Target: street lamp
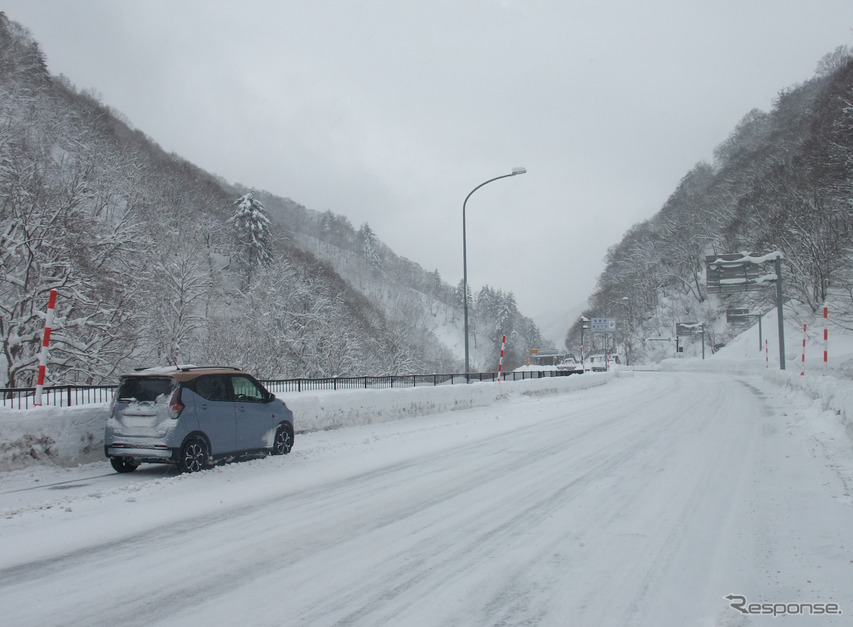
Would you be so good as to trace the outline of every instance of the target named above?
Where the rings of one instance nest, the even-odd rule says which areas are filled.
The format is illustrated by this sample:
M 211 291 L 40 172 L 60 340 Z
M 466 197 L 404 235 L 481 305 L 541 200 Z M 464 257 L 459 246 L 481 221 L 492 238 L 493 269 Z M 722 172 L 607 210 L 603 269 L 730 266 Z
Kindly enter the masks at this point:
M 466 197 L 463 203 L 463 290 L 464 316 L 464 329 L 465 367 L 466 381 L 470 381 L 469 348 L 469 327 L 468 304 L 467 260 L 466 225 L 466 208 L 467 202 L 473 193 L 485 185 L 498 180 L 526 173 L 525 167 L 517 167 L 512 169 L 511 173 L 495 177 L 485 181 L 474 188 Z
M 584 330 L 589 328 L 588 323 L 589 319 L 581 315 L 581 367 L 582 373 L 584 370 Z
M 630 320 L 630 298 L 626 296 L 621 299 L 625 309 L 625 321 L 623 333 L 623 347 L 625 351 L 625 365 L 628 367 L 630 359 L 630 347 L 629 345 L 631 329 Z

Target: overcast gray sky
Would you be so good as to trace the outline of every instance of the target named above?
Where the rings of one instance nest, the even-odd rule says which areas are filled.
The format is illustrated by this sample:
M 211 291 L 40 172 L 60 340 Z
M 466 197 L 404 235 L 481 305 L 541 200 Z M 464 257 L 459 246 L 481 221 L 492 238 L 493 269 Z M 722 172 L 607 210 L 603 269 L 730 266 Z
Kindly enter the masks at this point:
M 484 283 L 514 293 L 520 308 L 558 342 L 593 289 L 607 251 L 633 225 L 657 212 L 685 173 L 701 160 L 708 160 L 742 117 L 753 108 L 769 110 L 778 91 L 811 78 L 820 58 L 840 45 L 853 45 L 853 1 L 841 0 L 428 0 L 5 0 L 2 11 L 32 31 L 46 55 L 51 73 L 64 74 L 80 89 L 91 90 L 165 148 L 226 179 L 288 197 L 312 209 L 346 214 L 356 228 L 365 222 L 396 251 L 455 284 L 462 279 L 462 203 L 467 193 L 484 181 L 524 165 L 528 174 L 491 183 L 470 197 L 467 212 L 469 281 L 476 292 Z

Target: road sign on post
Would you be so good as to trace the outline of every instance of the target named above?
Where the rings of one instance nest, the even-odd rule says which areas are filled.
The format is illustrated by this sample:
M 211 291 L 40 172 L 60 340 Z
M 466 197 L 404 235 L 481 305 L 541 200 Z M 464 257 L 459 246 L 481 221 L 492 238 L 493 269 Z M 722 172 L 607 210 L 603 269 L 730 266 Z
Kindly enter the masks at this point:
M 727 323 L 731 324 L 739 322 L 757 319 L 759 334 L 759 352 L 761 352 L 764 346 L 763 339 L 762 320 L 763 314 L 757 313 L 750 313 L 748 309 L 738 308 L 728 308 L 726 311 L 727 319 Z
M 726 310 L 727 322 L 730 323 L 750 318 L 753 316 L 748 309 L 742 308 L 729 308 Z
M 781 260 L 783 256 L 781 252 L 777 251 L 761 256 L 754 256 L 748 253 L 719 255 L 706 257 L 706 280 L 708 293 L 727 294 L 764 288 L 775 284 L 778 325 L 780 369 L 785 370 L 785 357 Z
M 591 318 L 591 330 L 595 332 L 612 332 L 616 330 L 617 326 L 617 320 L 613 318 Z
M 676 323 L 676 336 L 681 336 L 692 335 L 696 334 L 701 333 L 703 329 L 703 325 L 700 323 L 691 322 L 693 323 Z
M 676 323 L 676 336 L 677 340 L 681 336 L 685 336 L 701 334 L 702 340 L 702 359 L 705 360 L 705 344 L 704 323 Z

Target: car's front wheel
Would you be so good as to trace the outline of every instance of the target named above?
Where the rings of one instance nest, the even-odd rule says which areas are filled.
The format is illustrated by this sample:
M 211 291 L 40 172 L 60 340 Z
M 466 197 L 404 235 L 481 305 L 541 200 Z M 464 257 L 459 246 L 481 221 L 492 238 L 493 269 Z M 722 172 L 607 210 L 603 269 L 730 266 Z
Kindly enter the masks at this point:
M 209 460 L 210 456 L 209 449 L 205 441 L 199 438 L 194 438 L 187 441 L 182 448 L 178 460 L 178 466 L 180 471 L 184 473 L 191 473 L 200 471 L 206 468 L 209 464 Z
M 272 450 L 272 454 L 277 455 L 281 455 L 288 454 L 292 448 L 294 440 L 294 436 L 291 428 L 285 425 L 280 425 L 277 430 L 275 436 Z
M 111 457 L 110 462 L 115 471 L 121 473 L 126 473 L 131 472 L 137 469 L 139 465 L 139 463 L 129 458 L 121 457 Z

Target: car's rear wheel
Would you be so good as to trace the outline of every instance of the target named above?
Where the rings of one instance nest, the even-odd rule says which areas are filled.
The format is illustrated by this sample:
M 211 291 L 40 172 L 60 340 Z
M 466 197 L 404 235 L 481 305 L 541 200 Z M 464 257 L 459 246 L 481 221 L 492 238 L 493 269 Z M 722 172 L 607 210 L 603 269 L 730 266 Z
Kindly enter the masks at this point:
M 272 450 L 272 454 L 277 455 L 281 455 L 288 454 L 292 448 L 294 440 L 293 432 L 291 428 L 285 425 L 280 425 L 277 430 L 275 436 Z
M 209 449 L 205 441 L 199 438 L 194 438 L 187 441 L 182 448 L 178 460 L 178 466 L 180 471 L 184 473 L 191 473 L 200 471 L 208 467 L 210 455 Z
M 111 457 L 110 462 L 115 471 L 121 473 L 126 473 L 131 472 L 137 469 L 139 465 L 139 463 L 129 458 L 121 457 Z

